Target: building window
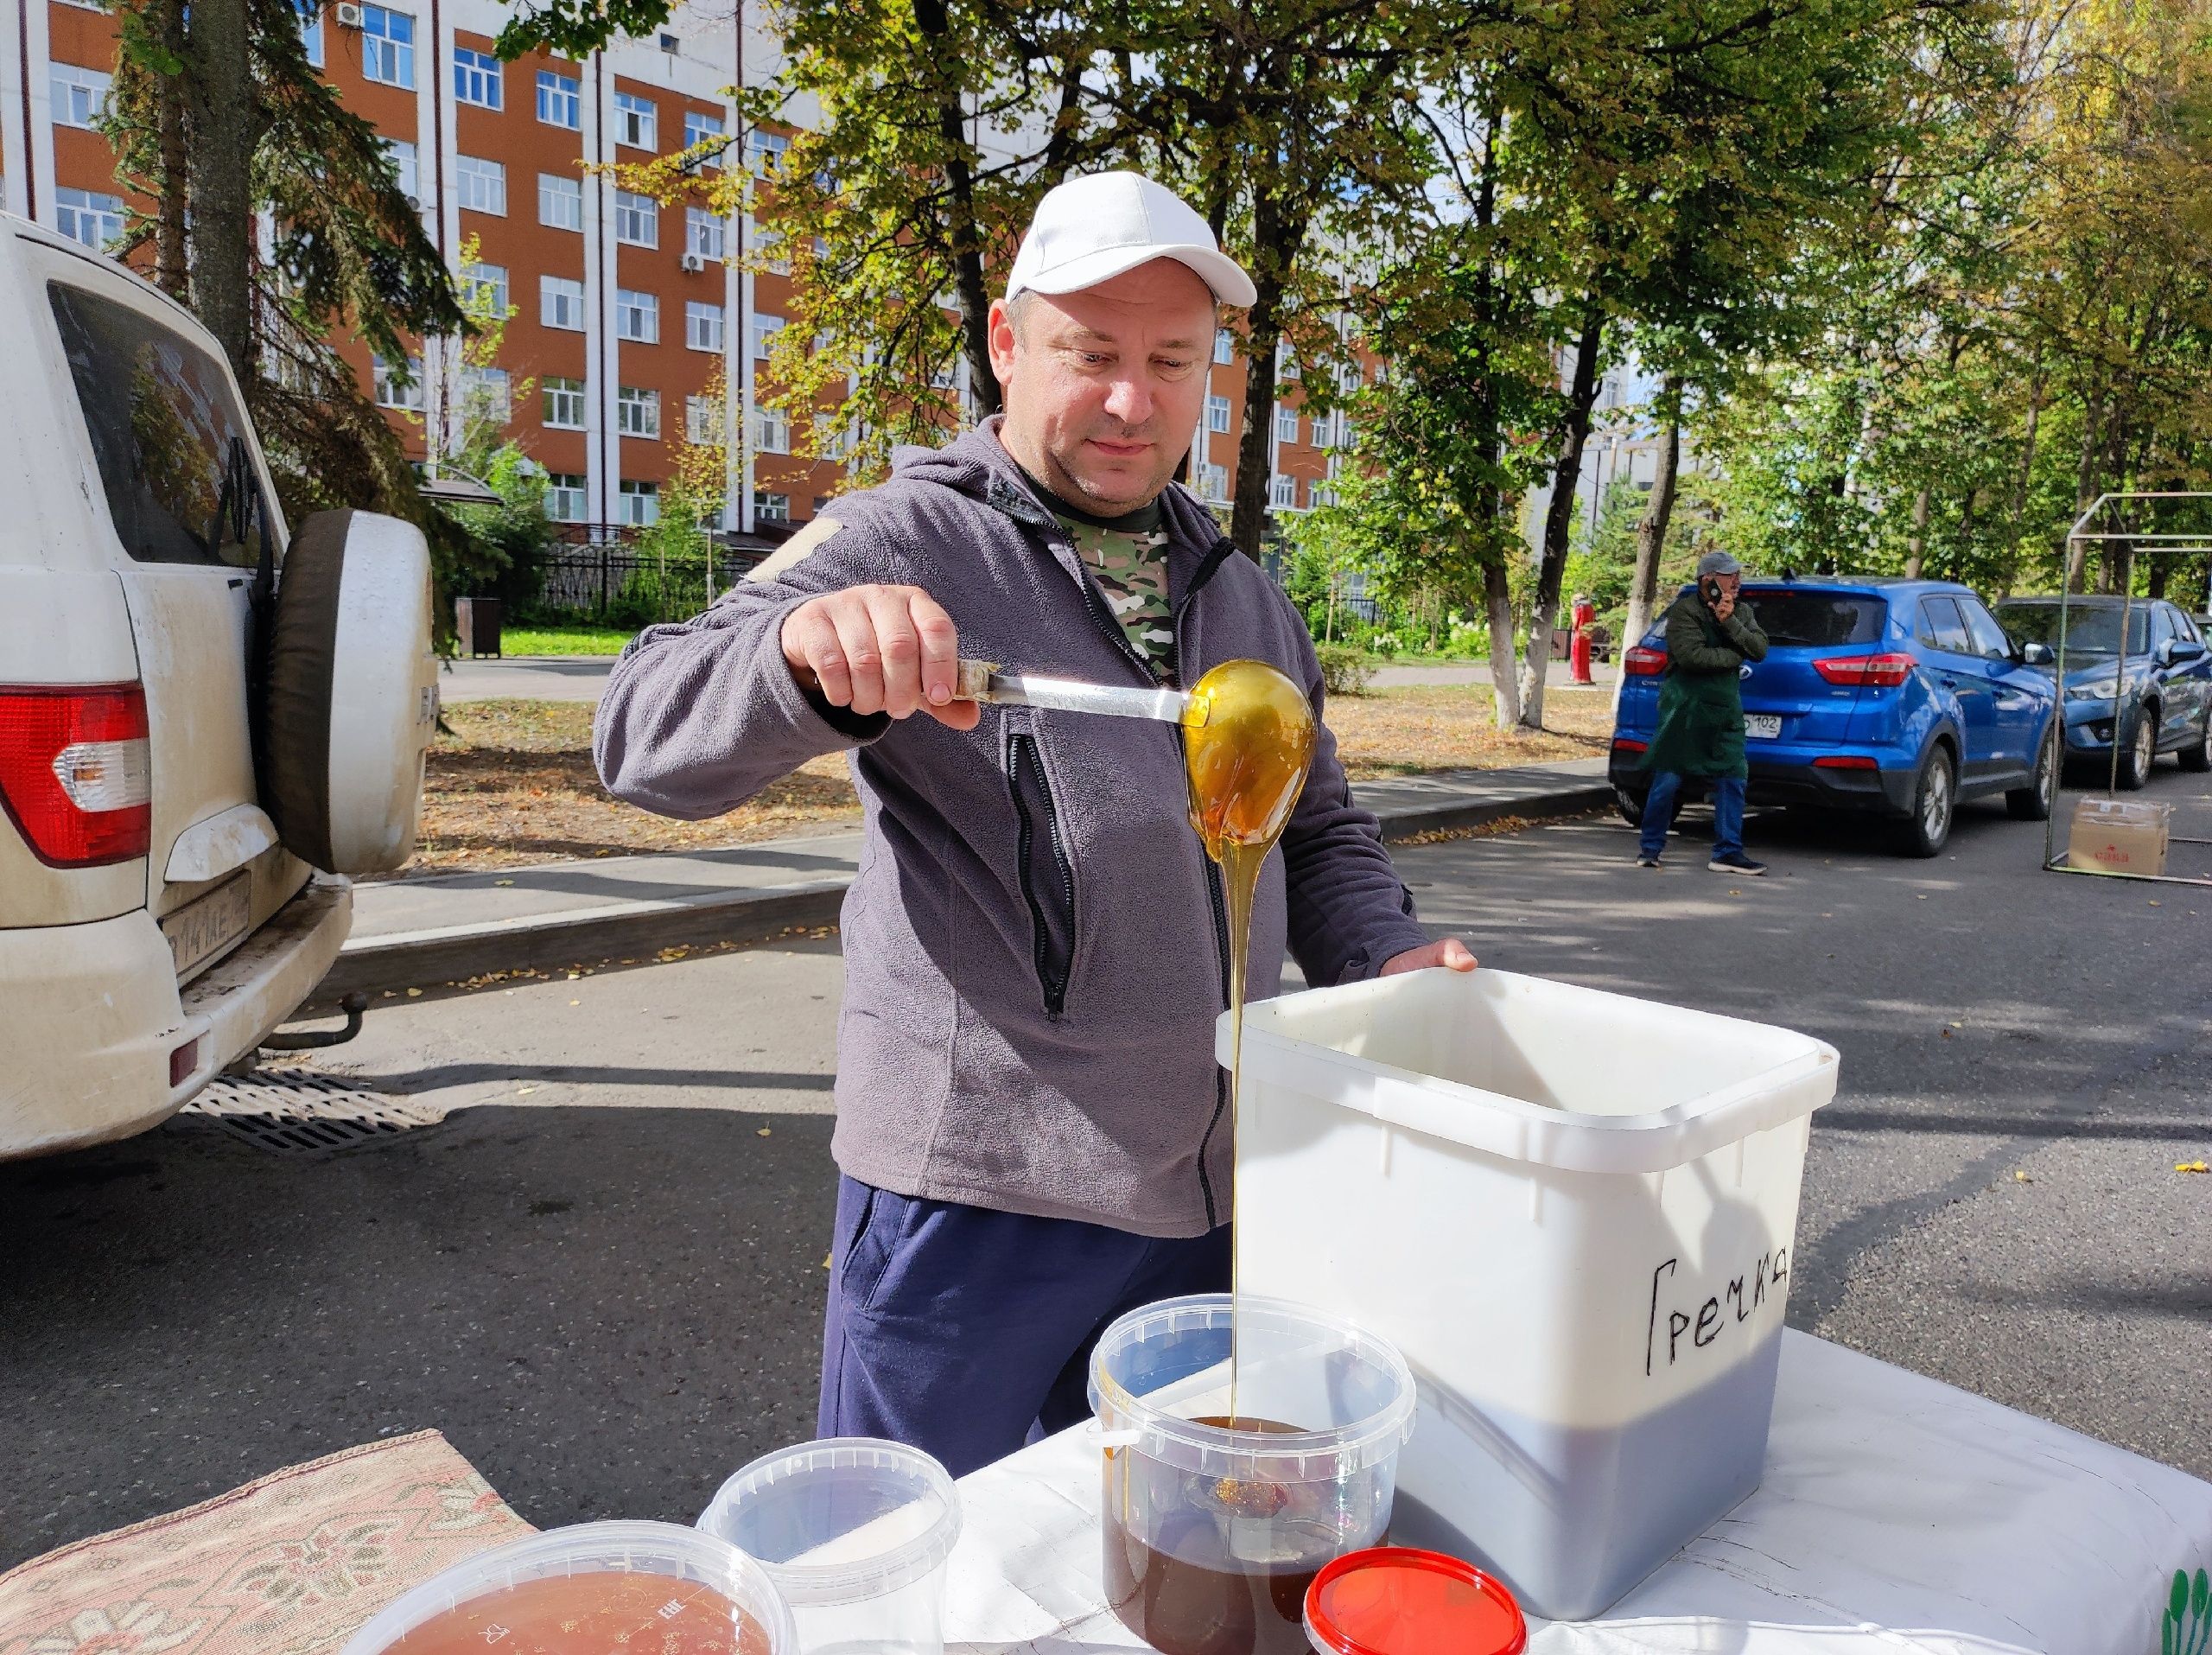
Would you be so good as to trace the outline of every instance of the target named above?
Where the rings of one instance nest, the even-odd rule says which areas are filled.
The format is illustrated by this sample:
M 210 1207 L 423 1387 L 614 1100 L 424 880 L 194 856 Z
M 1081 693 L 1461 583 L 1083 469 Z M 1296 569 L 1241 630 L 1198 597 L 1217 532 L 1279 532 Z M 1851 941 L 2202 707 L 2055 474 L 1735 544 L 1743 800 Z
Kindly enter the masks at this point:
M 775 232 L 761 229 L 755 232 L 756 257 L 760 269 L 777 274 L 788 275 L 791 270 L 788 246 L 784 238 Z
M 1204 463 L 1198 468 L 1198 482 L 1201 499 L 1212 503 L 1225 503 L 1228 500 L 1228 474 L 1225 466 L 1211 463 Z
M 505 216 L 507 210 L 504 163 L 464 155 L 457 156 L 457 185 L 459 205 L 463 208 L 493 215 Z
M 580 232 L 582 228 L 582 198 L 580 180 L 541 173 L 538 177 L 538 216 L 542 226 Z
M 1300 416 L 1295 409 L 1279 405 L 1276 411 L 1276 433 L 1279 444 L 1295 444 L 1299 439 Z M 1316 420 L 1317 441 L 1319 423 Z
M 542 123 L 573 130 L 581 129 L 580 81 L 575 78 L 541 69 L 537 74 L 537 118 Z
M 544 504 L 545 515 L 552 521 L 569 523 L 580 522 L 584 519 L 588 500 L 586 481 L 583 476 L 571 474 L 549 474 Z
M 543 275 L 540 277 L 541 324 L 547 328 L 582 332 L 585 326 L 585 296 L 583 284 L 579 281 Z
M 766 131 L 756 126 L 748 135 L 747 143 L 747 164 L 756 175 L 775 171 L 788 148 L 789 139 L 784 136 Z
M 756 523 L 785 524 L 790 521 L 790 501 L 788 494 L 756 489 L 753 495 L 753 513 Z
M 49 66 L 52 118 L 56 124 L 92 130 L 104 113 L 112 77 L 101 70 L 55 62 Z
M 638 387 L 622 386 L 618 388 L 617 413 L 617 434 L 626 436 L 657 439 L 660 435 L 659 400 L 658 391 Z
M 686 251 L 710 262 L 721 262 L 725 258 L 726 241 L 726 222 L 709 210 L 696 207 L 686 208 Z
M 1275 474 L 1271 479 L 1270 506 L 1276 508 L 1295 508 L 1297 482 L 1295 477 Z
M 618 290 L 616 309 L 618 337 L 625 341 L 644 343 L 658 343 L 658 313 L 657 296 L 628 290 Z
M 1234 360 L 1234 337 L 1230 329 L 1217 329 L 1214 341 L 1213 360 L 1216 364 L 1227 365 Z
M 619 505 L 619 522 L 633 526 L 649 526 L 657 522 L 659 515 L 658 488 L 657 483 L 649 481 L 625 481 L 620 483 Z
M 704 395 L 692 395 L 685 398 L 685 433 L 688 442 L 698 446 L 709 446 L 721 442 L 723 434 L 723 405 L 720 398 Z
M 651 196 L 617 189 L 615 193 L 615 232 L 618 243 L 648 248 L 658 248 L 658 203 Z
M 505 426 L 511 421 L 512 413 L 510 377 L 505 370 L 495 366 L 469 366 L 462 368 L 460 379 L 463 418 Z
M 390 363 L 379 355 L 372 358 L 374 397 L 378 406 L 420 412 L 423 405 L 422 385 L 422 365 L 419 358 L 409 357 L 402 366 Z M 402 383 L 401 375 L 404 371 L 405 382 Z
M 1317 414 L 1313 417 L 1311 428 L 1311 440 L 1313 446 L 1318 449 L 1326 449 L 1331 445 L 1332 417 L 1326 414 Z
M 1227 396 L 1208 396 L 1206 405 L 1206 421 L 1209 432 L 1226 435 L 1230 430 L 1230 403 Z
M 416 146 L 411 141 L 387 138 L 383 141 L 387 156 L 392 162 L 398 188 L 412 205 L 420 206 L 419 178 Z
M 496 56 L 456 47 L 454 56 L 454 96 L 459 102 L 496 111 L 503 109 L 503 65 Z
M 101 251 L 123 235 L 123 201 L 119 196 L 61 187 L 55 191 L 58 232 L 94 251 Z
M 683 116 L 684 146 L 687 150 L 724 137 L 727 131 L 722 116 L 694 110 L 686 110 Z
M 365 79 L 410 90 L 415 86 L 414 19 L 411 16 L 366 3 L 361 6 L 362 64 Z
M 725 330 L 723 307 L 715 304 L 693 301 L 686 303 L 686 344 L 690 349 L 719 354 L 724 350 Z
M 657 116 L 655 105 L 650 100 L 618 91 L 613 97 L 613 125 L 616 141 L 620 144 L 652 150 L 656 148 Z
M 465 267 L 461 275 L 467 302 L 472 307 L 485 309 L 494 320 L 505 320 L 511 315 L 509 275 L 505 267 L 480 263 Z
M 299 12 L 302 44 L 306 59 L 311 67 L 320 69 L 325 67 L 325 48 L 322 15 L 315 0 L 295 0 Z
M 1279 380 L 1297 380 L 1300 377 L 1300 366 L 1287 338 L 1278 340 L 1275 355 L 1277 377 Z
M 791 452 L 789 417 L 784 410 L 763 406 L 753 411 L 751 436 L 755 452 L 769 454 L 787 454 Z
M 750 348 L 753 358 L 760 360 L 767 360 L 776 334 L 784 328 L 785 319 L 780 316 L 756 313 L 749 320 Z
M 586 423 L 586 383 L 582 379 L 548 376 L 543 381 L 543 424 L 549 429 L 583 430 Z

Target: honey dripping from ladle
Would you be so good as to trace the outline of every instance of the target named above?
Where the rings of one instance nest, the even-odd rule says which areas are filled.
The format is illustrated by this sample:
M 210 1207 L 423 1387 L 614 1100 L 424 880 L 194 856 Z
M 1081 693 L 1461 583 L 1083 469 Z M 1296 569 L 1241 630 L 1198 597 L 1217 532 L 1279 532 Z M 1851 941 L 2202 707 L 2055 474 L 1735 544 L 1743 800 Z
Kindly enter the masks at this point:
M 1251 910 L 1261 868 L 1294 809 L 1310 767 L 1318 733 L 1311 703 L 1294 681 L 1265 662 L 1234 659 L 1207 671 L 1192 689 L 1183 729 L 1191 820 L 1208 856 L 1221 867 L 1228 928 L 1231 1040 L 1230 1116 L 1233 1164 Z M 1232 1329 L 1229 1416 L 1236 1416 L 1236 1339 Z M 1236 1219 L 1236 1173 L 1231 1170 L 1231 1225 Z M 1236 1286 L 1232 1262 L 1231 1304 L 1236 1303 Z

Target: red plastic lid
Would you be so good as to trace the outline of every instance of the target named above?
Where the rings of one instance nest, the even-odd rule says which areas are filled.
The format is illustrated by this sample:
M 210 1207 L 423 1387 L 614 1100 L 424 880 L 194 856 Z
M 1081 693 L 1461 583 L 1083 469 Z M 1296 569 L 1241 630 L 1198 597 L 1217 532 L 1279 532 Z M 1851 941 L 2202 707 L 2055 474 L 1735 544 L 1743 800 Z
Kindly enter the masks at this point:
M 1522 1655 L 1528 1637 L 1523 1614 L 1507 1588 L 1468 1563 L 1440 1553 L 1408 1548 L 1379 1547 L 1345 1554 L 1326 1565 L 1309 1586 L 1305 1605 L 1306 1631 L 1317 1649 L 1338 1655 Z

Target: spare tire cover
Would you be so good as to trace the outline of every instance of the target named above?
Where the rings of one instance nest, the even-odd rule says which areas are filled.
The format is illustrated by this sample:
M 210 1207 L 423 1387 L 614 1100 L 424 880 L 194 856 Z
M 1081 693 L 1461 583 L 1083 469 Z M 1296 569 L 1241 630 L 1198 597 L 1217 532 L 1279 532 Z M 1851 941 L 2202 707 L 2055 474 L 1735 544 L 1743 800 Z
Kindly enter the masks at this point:
M 285 848 L 316 868 L 336 874 L 358 875 L 395 870 L 412 855 L 419 818 L 424 757 L 436 719 L 436 660 L 431 644 L 431 582 L 428 544 L 418 528 L 398 519 L 348 509 L 310 516 L 287 547 L 276 602 L 267 661 L 262 792 Z

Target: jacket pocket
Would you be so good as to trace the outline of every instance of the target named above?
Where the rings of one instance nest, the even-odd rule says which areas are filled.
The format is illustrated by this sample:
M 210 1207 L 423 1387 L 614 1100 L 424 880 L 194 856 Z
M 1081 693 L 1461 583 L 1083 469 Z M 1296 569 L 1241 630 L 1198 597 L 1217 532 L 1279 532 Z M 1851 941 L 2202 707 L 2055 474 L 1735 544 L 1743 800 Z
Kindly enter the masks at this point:
M 1016 730 L 1008 735 L 1007 778 L 1018 822 L 1017 864 L 1021 891 L 1032 917 L 1033 961 L 1046 1011 L 1055 1019 L 1063 1014 L 1076 946 L 1077 927 L 1072 869 L 1060 818 L 1034 733 Z

